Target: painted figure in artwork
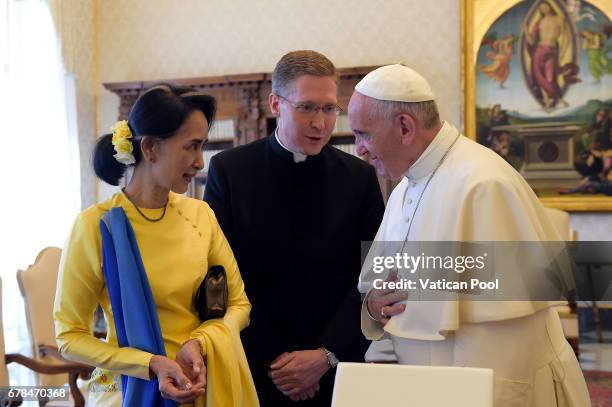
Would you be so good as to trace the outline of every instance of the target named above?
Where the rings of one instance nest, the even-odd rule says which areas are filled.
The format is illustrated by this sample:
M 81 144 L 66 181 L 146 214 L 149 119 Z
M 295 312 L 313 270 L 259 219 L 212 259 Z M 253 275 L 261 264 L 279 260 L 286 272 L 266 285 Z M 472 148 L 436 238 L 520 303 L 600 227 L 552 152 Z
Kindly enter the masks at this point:
M 582 182 L 577 186 L 573 188 L 560 190 L 561 193 L 602 193 L 608 195 L 612 195 L 612 113 L 607 109 L 602 108 L 595 113 L 593 121 L 590 126 L 580 139 L 580 143 L 583 150 L 577 157 L 574 164 L 576 169 L 583 177 Z
M 489 41 L 492 51 L 486 53 L 486 57 L 492 61 L 488 64 L 479 64 L 477 68 L 491 79 L 498 82 L 500 88 L 504 88 L 504 84 L 508 78 L 510 71 L 510 62 L 513 56 L 515 37 L 511 34 L 500 39 L 490 40 Z
M 595 114 L 593 123 L 589 128 L 584 136 L 587 136 L 583 146 L 587 149 L 591 149 L 603 151 L 610 151 L 612 154 L 612 112 L 604 108 L 600 108 Z
M 497 131 L 493 130 L 495 126 L 509 125 L 509 118 L 505 111 L 501 109 L 501 104 L 495 104 L 491 109 L 489 114 L 491 130 L 487 139 L 490 148 L 491 148 L 503 157 L 507 157 L 510 151 L 509 144 L 508 133 L 504 131 Z
M 583 49 L 586 50 L 588 57 L 588 66 L 596 84 L 601 82 L 602 75 L 612 75 L 612 44 L 606 44 L 607 40 L 612 33 L 612 27 L 607 27 L 609 28 L 608 32 L 593 32 L 588 29 L 583 30 L 580 34 L 583 39 Z
M 568 85 L 581 81 L 576 76 L 579 68 L 574 61 L 572 33 L 563 18 L 548 1 L 542 1 L 537 6 L 537 10 L 531 19 L 524 26 L 523 33 L 527 45 L 524 57 L 531 61 L 524 67 L 528 69 L 527 76 L 527 81 L 531 91 L 538 101 L 546 110 L 551 111 L 555 106 L 567 107 L 568 103 L 562 98 Z

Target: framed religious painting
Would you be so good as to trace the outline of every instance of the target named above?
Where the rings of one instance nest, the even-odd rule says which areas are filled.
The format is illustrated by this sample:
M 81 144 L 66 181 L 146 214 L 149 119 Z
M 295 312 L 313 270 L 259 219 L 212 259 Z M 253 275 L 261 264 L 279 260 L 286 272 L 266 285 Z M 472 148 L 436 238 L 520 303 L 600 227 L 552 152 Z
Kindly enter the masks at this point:
M 498 153 L 525 178 L 545 205 L 569 211 L 612 211 L 612 0 L 462 0 L 463 67 L 465 134 Z

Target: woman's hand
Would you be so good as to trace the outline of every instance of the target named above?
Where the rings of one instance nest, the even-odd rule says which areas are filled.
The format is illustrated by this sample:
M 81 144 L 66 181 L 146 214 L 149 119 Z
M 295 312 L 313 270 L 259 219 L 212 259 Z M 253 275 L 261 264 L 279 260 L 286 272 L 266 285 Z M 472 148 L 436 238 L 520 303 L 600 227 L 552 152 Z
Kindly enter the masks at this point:
M 180 403 L 184 403 L 191 402 L 204 393 L 203 388 L 196 388 L 188 377 L 183 372 L 181 366 L 176 362 L 164 356 L 158 355 L 154 355 L 150 361 L 149 368 L 156 376 L 158 380 L 160 392 L 163 398 L 174 400 Z
M 204 358 L 201 351 L 200 341 L 193 339 L 184 343 L 176 356 L 176 360 L 178 364 L 182 369 L 183 373 L 192 381 L 192 385 L 194 389 L 202 390 L 202 394 L 204 393 L 206 386 L 206 368 Z

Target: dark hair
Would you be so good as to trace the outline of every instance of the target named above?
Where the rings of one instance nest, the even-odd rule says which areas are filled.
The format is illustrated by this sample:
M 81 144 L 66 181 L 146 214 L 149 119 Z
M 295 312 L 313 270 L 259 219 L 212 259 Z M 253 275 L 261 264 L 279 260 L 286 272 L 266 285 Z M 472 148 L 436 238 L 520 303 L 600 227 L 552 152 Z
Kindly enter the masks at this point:
M 131 109 L 127 122 L 132 134 L 133 154 L 136 166 L 142 159 L 140 144 L 143 136 L 151 136 L 162 139 L 166 139 L 172 137 L 193 111 L 198 110 L 204 114 L 210 128 L 213 122 L 216 109 L 216 103 L 213 97 L 186 87 L 178 87 L 166 84 L 161 84 L 152 87 L 139 96 Z M 110 185 L 118 185 L 119 181 L 124 174 L 127 166 L 117 161 L 114 157 L 115 152 L 112 142 L 112 134 L 105 134 L 98 139 L 93 154 L 93 165 L 96 176 Z
M 306 75 L 321 77 L 332 76 L 337 82 L 337 75 L 336 68 L 330 60 L 322 54 L 311 50 L 300 50 L 287 53 L 279 60 L 272 74 L 272 90 L 275 94 L 283 96 L 289 92 L 289 86 L 301 76 Z

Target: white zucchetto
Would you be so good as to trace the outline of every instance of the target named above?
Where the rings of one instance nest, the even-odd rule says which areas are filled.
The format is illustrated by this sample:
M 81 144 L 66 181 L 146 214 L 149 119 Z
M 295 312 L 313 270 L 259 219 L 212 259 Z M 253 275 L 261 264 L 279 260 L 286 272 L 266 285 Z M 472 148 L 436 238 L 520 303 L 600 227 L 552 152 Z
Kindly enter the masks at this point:
M 418 102 L 431 101 L 435 99 L 434 95 L 429 84 L 425 78 L 411 68 L 401 64 L 383 66 L 374 70 L 369 73 L 355 86 L 355 90 L 364 95 L 375 99 L 387 101 L 410 102 Z

